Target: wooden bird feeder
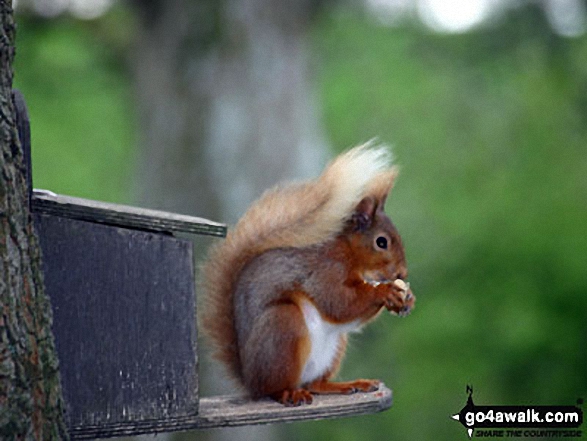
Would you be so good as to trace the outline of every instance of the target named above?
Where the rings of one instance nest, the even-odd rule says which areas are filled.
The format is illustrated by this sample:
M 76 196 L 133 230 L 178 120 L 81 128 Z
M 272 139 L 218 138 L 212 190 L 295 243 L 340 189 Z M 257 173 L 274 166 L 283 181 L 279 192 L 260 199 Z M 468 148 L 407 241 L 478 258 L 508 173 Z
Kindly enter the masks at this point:
M 53 329 L 58 357 L 69 432 L 73 439 L 89 439 L 197 429 L 340 417 L 378 412 L 391 407 L 391 391 L 383 386 L 378 392 L 349 395 L 316 396 L 313 404 L 292 408 L 267 400 L 254 401 L 242 396 L 199 397 L 198 384 L 198 360 L 195 279 L 192 242 L 175 236 L 176 232 L 224 237 L 226 226 L 200 218 L 58 195 L 45 191 L 29 191 L 29 198 L 35 227 L 40 239 L 45 284 L 53 309 Z M 29 122 L 23 97 L 16 91 L 14 95 L 19 135 L 27 162 L 29 189 L 31 182 Z

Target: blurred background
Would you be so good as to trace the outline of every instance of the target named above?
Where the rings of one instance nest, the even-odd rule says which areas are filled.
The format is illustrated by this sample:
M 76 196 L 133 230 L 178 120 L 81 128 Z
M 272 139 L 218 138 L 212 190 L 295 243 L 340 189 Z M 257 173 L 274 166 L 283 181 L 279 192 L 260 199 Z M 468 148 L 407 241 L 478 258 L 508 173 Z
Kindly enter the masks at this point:
M 376 415 L 339 420 L 159 436 L 158 439 L 411 440 L 465 440 L 464 427 L 449 418 L 466 404 L 465 385 L 473 384 L 476 404 L 573 404 L 587 394 L 587 2 L 581 0 L 299 0 L 18 0 L 15 4 L 17 27 L 15 84 L 27 97 L 32 129 L 34 186 L 70 195 L 164 209 L 234 223 L 253 199 L 279 180 L 315 176 L 335 153 L 375 137 L 391 146 L 402 173 L 386 208 L 404 239 L 417 308 L 406 320 L 385 315 L 353 338 L 340 377 L 380 378 L 395 392 L 392 410 Z M 204 367 L 207 394 L 228 390 L 213 380 Z

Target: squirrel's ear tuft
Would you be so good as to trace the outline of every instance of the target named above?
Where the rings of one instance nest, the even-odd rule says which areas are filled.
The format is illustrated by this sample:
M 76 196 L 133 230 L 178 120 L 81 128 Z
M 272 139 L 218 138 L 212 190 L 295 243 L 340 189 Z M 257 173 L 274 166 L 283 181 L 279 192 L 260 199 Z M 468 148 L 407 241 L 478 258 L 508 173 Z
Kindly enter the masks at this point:
M 357 231 L 364 231 L 370 228 L 372 224 L 374 215 L 377 208 L 377 201 L 373 196 L 369 196 L 362 199 L 356 207 L 354 211 L 352 216 L 352 220 L 353 228 Z
M 385 172 L 381 173 L 375 177 L 369 185 L 367 194 L 372 195 L 375 199 L 378 210 L 384 211 L 386 200 L 390 192 L 393 187 L 398 174 L 398 167 L 395 166 Z

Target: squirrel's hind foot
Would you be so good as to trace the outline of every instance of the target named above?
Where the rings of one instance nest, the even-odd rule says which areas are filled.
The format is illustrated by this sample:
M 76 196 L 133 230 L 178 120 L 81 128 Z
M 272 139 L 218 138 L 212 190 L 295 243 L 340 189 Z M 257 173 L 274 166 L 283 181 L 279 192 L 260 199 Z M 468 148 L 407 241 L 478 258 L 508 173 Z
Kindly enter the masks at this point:
M 299 389 L 286 389 L 271 395 L 271 399 L 272 398 L 285 406 L 290 407 L 296 407 L 305 404 L 311 404 L 313 401 L 313 397 L 311 393 L 306 389 L 301 388 Z
M 354 381 L 342 382 L 332 382 L 321 380 L 316 381 L 308 385 L 308 389 L 312 392 L 318 394 L 351 394 L 359 392 L 373 392 L 379 389 L 380 385 L 380 380 L 375 380 L 359 379 Z

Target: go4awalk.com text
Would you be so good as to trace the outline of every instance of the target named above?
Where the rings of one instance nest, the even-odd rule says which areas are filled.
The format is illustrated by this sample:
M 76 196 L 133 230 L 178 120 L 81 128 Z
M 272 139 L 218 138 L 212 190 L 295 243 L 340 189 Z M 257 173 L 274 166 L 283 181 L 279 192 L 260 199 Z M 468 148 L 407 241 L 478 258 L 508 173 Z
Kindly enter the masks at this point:
M 578 438 L 582 436 L 581 426 L 583 422 L 583 410 L 577 406 L 560 406 L 556 405 L 550 406 L 478 406 L 473 403 L 471 386 L 467 386 L 468 398 L 467 403 L 460 412 L 451 416 L 455 420 L 461 423 L 467 431 L 469 438 L 506 438 L 522 437 L 529 438 Z M 576 404 L 580 405 L 584 402 L 579 399 Z

